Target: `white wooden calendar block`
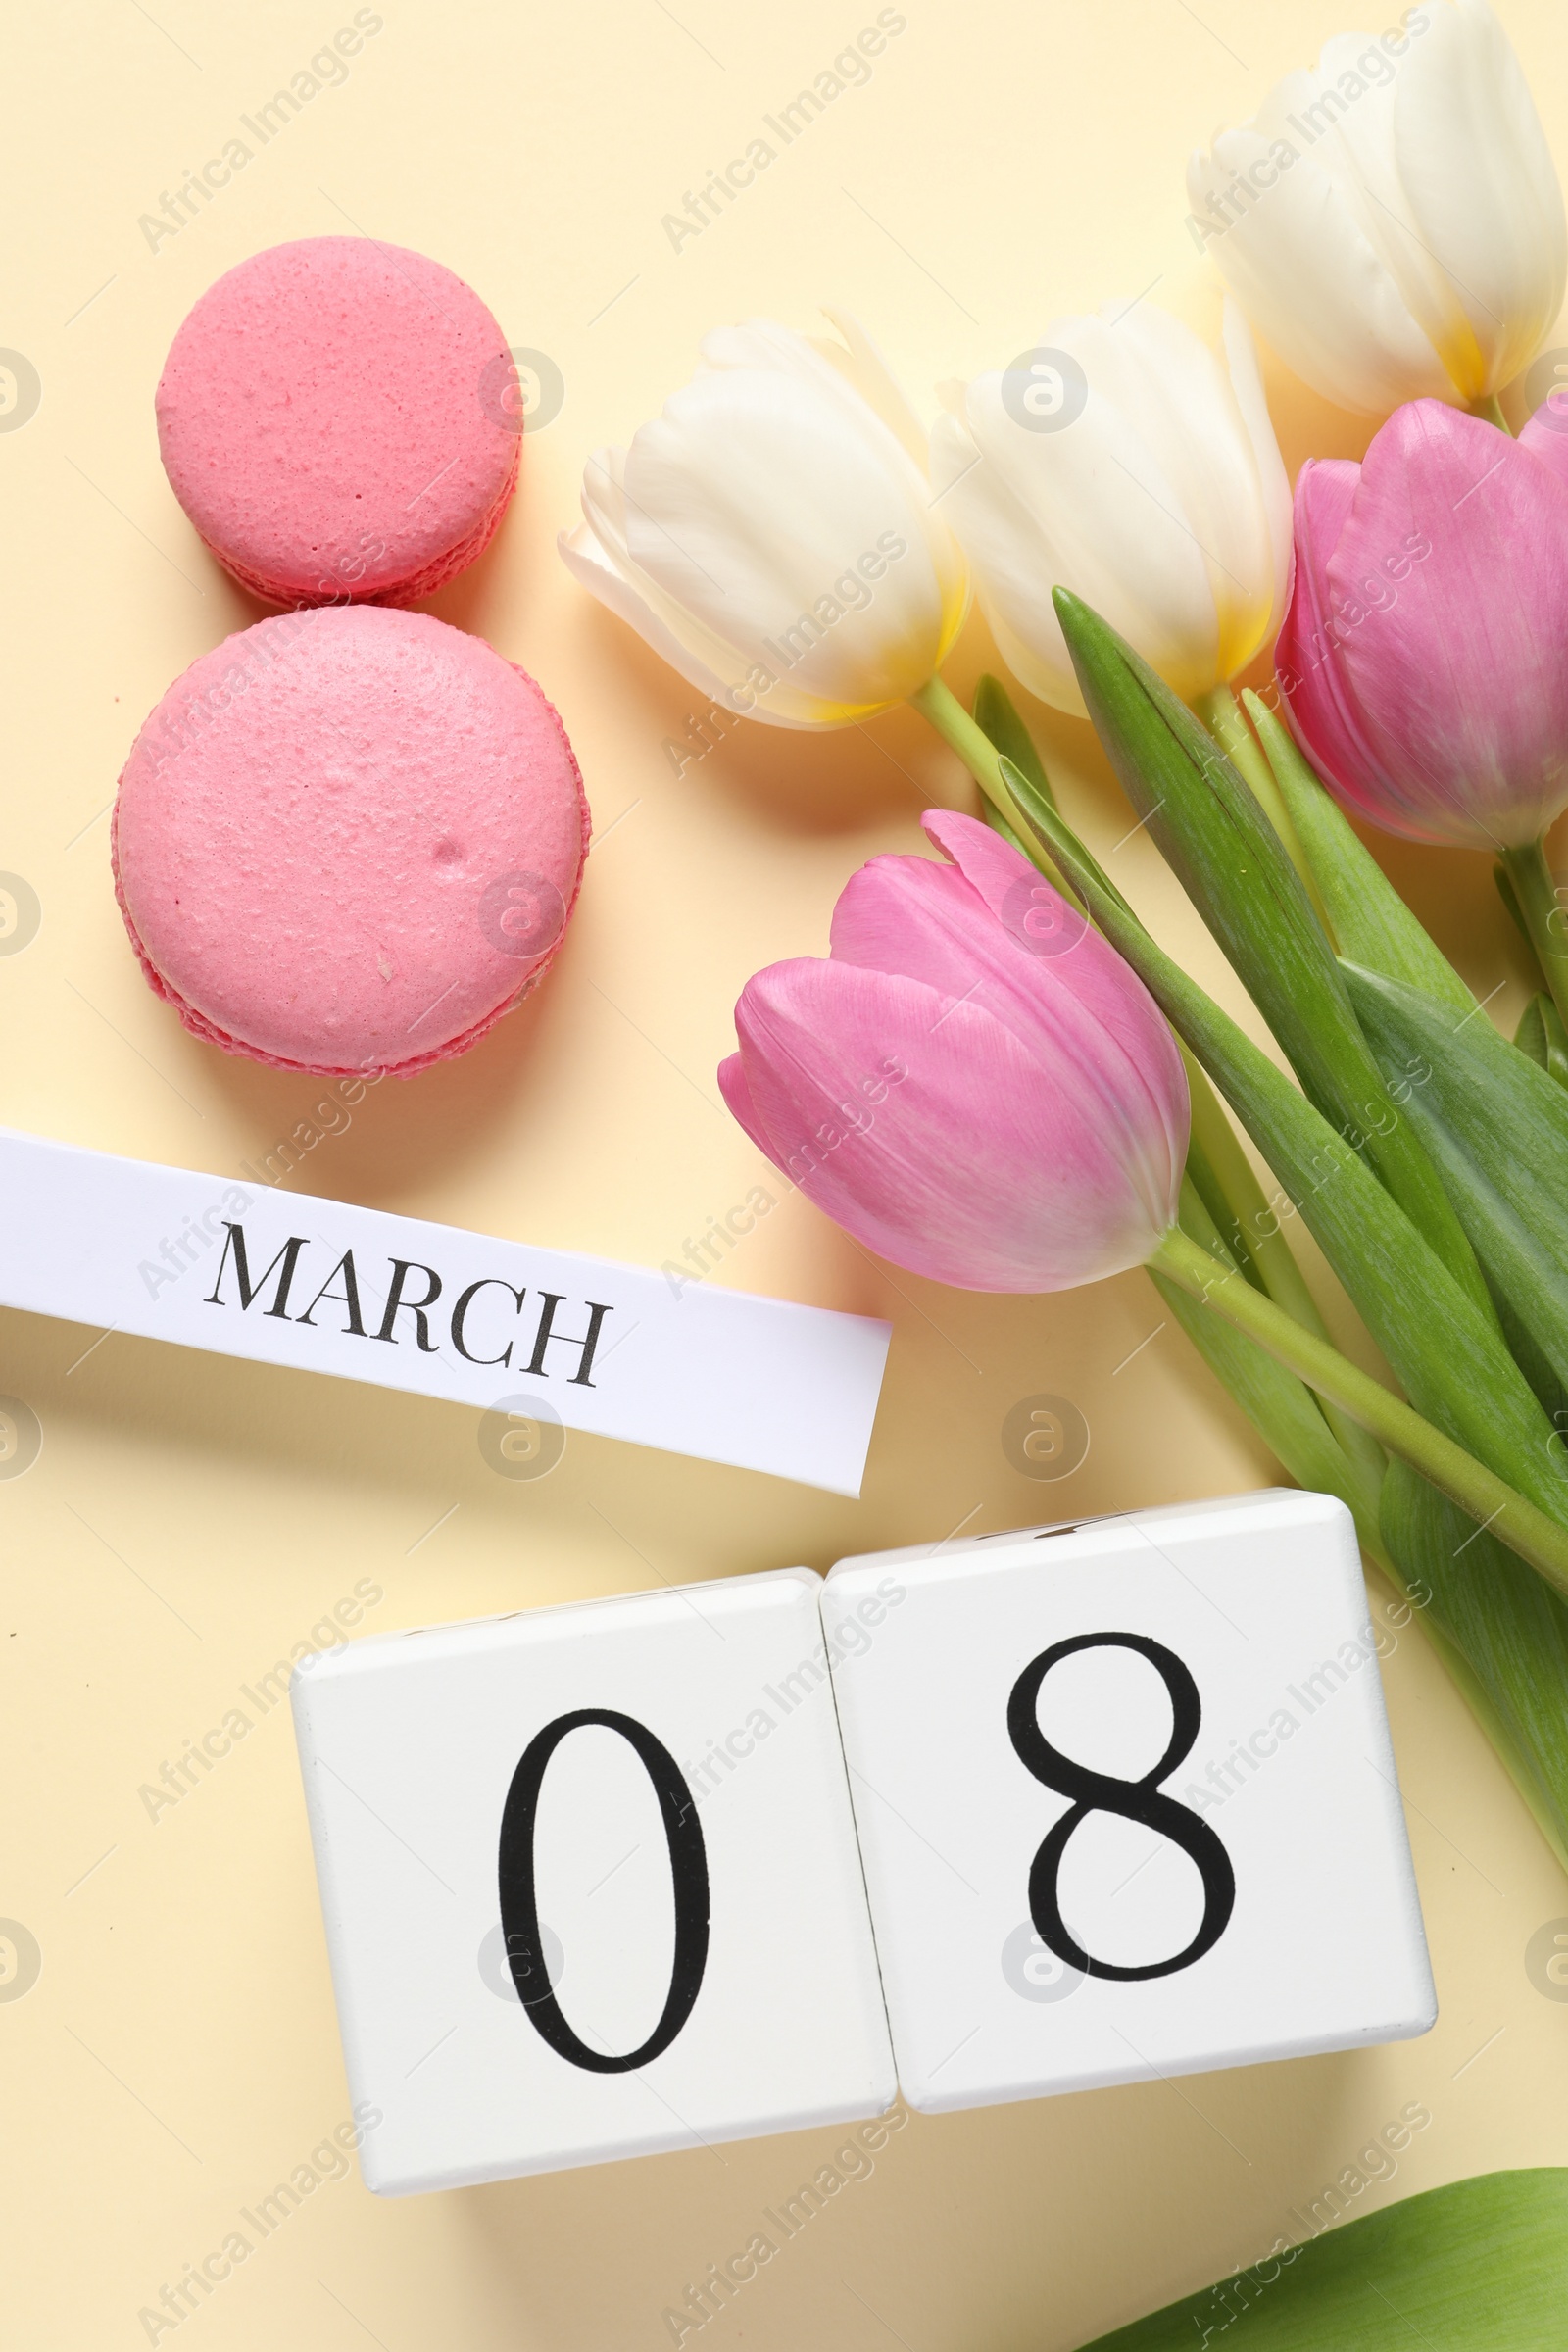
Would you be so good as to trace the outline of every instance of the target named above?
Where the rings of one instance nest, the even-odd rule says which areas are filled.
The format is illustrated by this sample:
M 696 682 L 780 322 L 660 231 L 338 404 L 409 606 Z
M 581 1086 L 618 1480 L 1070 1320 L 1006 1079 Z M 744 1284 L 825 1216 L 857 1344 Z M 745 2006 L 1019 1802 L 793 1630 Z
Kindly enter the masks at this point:
M 1278 1492 L 842 1561 L 826 1580 L 823 1613 L 901 2087 L 910 2106 L 930 2113 L 1396 2039 L 1428 2030 L 1436 2007 L 1352 1522 L 1332 1497 Z
M 352 2098 L 382 2112 L 360 2150 L 367 2185 L 385 2194 L 432 2189 L 875 2115 L 893 2103 L 896 2085 L 818 1614 L 819 1577 L 798 1569 L 363 1641 L 315 1660 L 293 1683 L 297 1731 Z

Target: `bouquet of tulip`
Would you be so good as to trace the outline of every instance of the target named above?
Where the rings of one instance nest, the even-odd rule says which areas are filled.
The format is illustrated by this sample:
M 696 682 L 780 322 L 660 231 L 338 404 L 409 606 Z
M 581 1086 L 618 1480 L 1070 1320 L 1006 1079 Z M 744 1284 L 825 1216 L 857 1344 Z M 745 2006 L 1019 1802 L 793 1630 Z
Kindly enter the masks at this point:
M 629 446 L 593 459 L 566 562 L 706 697 L 710 717 L 820 729 L 911 702 L 969 765 L 989 821 L 936 809 L 924 821 L 940 858 L 881 857 L 851 879 L 833 914 L 830 955 L 760 972 L 743 993 L 723 1096 L 764 1153 L 865 1246 L 926 1277 L 982 1291 L 1046 1293 L 1145 1264 L 1184 1329 L 1296 1480 L 1346 1500 L 1367 1554 L 1417 1605 L 1559 1858 L 1568 1862 L 1568 933 L 1542 841 L 1568 802 L 1568 418 L 1547 402 L 1515 442 L 1496 399 L 1533 360 L 1560 309 L 1568 261 L 1562 198 L 1519 67 L 1485 0 L 1435 0 L 1378 42 L 1347 37 L 1191 168 L 1192 222 L 1229 281 L 1220 351 L 1144 302 L 1051 325 L 1038 353 L 956 390 L 929 438 L 853 322 L 827 347 L 760 322 L 710 337 L 703 370 Z M 970 714 L 940 677 L 973 585 L 1004 662 L 1033 694 L 1092 721 L 1123 787 L 1271 1032 L 1296 1083 L 1178 966 L 1063 815 L 1006 692 L 988 678 Z M 1513 1041 L 1505 1040 L 1394 889 L 1345 812 L 1406 838 L 1491 848 L 1542 983 Z M 1291 500 L 1245 313 L 1312 386 L 1385 421 L 1362 462 L 1307 465 Z M 1289 1241 L 1301 1220 L 1399 1383 L 1397 1393 L 1336 1350 Z M 1238 702 L 1231 682 L 1276 639 L 1277 684 Z M 1272 1175 L 1260 1183 L 1238 1124 Z

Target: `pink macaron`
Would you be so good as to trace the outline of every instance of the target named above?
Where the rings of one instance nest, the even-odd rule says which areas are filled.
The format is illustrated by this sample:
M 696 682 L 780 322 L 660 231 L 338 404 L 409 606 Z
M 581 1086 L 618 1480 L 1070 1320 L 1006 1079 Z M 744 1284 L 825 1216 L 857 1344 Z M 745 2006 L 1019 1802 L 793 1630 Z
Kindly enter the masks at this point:
M 197 1036 L 272 1066 L 335 1075 L 375 1070 L 406 1076 L 467 1049 L 535 985 L 555 956 L 578 890 L 590 820 L 578 767 L 560 720 L 538 686 L 481 640 L 423 614 L 364 606 L 316 609 L 263 619 L 200 658 L 168 692 L 140 730 L 121 777 L 111 836 L 117 897 L 148 981 Z
M 256 595 L 284 606 L 374 601 L 404 605 L 433 592 L 473 561 L 495 533 L 517 479 L 521 425 L 515 374 L 501 328 L 479 298 L 451 271 L 421 255 L 363 238 L 333 236 L 278 245 L 237 265 L 202 295 L 175 335 L 155 396 L 162 460 L 180 505 L 220 563 Z

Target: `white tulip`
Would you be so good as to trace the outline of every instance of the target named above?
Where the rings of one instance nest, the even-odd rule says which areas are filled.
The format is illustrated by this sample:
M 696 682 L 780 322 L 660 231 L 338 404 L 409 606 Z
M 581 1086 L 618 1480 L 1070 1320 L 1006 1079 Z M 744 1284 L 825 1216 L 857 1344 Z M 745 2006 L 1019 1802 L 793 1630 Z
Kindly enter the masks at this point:
M 581 491 L 585 522 L 559 542 L 572 573 L 712 704 L 778 725 L 816 728 L 857 721 L 909 696 L 931 679 L 963 621 L 969 593 L 962 558 L 941 515 L 932 513 L 921 429 L 871 345 L 852 320 L 834 318 L 845 345 L 819 345 L 766 320 L 718 330 L 704 340 L 700 372 L 634 435 L 628 450 L 601 449 L 588 463 Z
M 1047 328 L 1032 368 L 983 375 L 964 387 L 932 434 L 933 486 L 970 561 L 979 599 L 1005 662 L 1034 695 L 1080 715 L 1085 709 L 1051 596 L 1054 586 L 1068 587 L 1110 622 L 1185 699 L 1195 702 L 1224 685 L 1273 637 L 1284 612 L 1291 554 L 1291 498 L 1245 318 L 1226 303 L 1223 362 L 1187 326 L 1151 306 L 1107 306 L 1099 316 L 1059 319 Z
M 1326 45 L 1316 71 L 1288 75 L 1246 127 L 1224 130 L 1189 167 L 1190 226 L 1270 343 L 1308 385 L 1344 409 L 1380 416 L 1420 396 L 1483 405 L 1528 367 L 1556 318 L 1568 274 L 1568 234 L 1559 180 L 1518 61 L 1487 0 L 1424 0 L 1393 33 L 1340 35 Z

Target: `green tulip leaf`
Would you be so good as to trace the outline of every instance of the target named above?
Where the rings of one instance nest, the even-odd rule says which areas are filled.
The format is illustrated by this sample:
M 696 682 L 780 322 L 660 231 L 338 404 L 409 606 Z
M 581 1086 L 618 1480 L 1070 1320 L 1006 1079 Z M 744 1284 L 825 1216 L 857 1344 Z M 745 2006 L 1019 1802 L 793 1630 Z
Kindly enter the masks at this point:
M 989 673 L 981 676 L 975 693 L 974 719 L 998 751 L 1019 770 L 1036 795 L 1054 807 L 1054 797 L 1037 748 L 1019 712 L 1001 681 Z
M 1513 1041 L 1516 1048 L 1525 1054 L 1542 1068 L 1561 1087 L 1568 1088 L 1568 1034 L 1550 995 L 1543 993 L 1533 998 L 1522 1015 Z
M 1334 1128 L 1364 1135 L 1366 1160 L 1484 1315 L 1493 1311 L 1475 1257 L 1434 1168 L 1408 1123 L 1390 1116 L 1384 1077 L 1359 1029 L 1331 946 L 1300 878 L 1256 798 L 1206 729 L 1147 663 L 1089 607 L 1060 587 L 1054 598 L 1089 713 L 1135 811 L 1143 819 L 1285 1053 L 1309 1100 Z
M 1476 1007 L 1456 1022 L 1452 1010 L 1392 979 L 1346 965 L 1346 980 L 1360 1022 L 1386 1071 L 1401 1073 L 1404 1115 L 1417 1130 L 1436 1163 L 1489 1279 L 1543 1354 L 1560 1388 L 1568 1389 L 1568 1095 L 1537 1062 L 1501 1038 Z
M 1470 1524 L 1462 1512 L 1402 1461 L 1394 1463 L 1384 1480 L 1380 1512 L 1382 1541 L 1405 1593 L 1519 1788 L 1557 1859 L 1568 1871 L 1568 1604 L 1491 1534 Z
M 1466 1014 L 1475 1004 L 1474 996 L 1414 916 L 1298 748 L 1288 729 L 1254 693 L 1243 695 L 1311 868 L 1342 957 L 1400 981 Z
M 1275 1065 L 1172 959 L 1104 885 L 1096 863 L 1055 811 L 1042 808 L 1031 815 L 1053 857 L 1086 900 L 1099 928 L 1135 970 L 1235 1110 L 1280 1180 L 1272 1213 L 1282 1221 L 1298 1211 L 1355 1303 L 1416 1409 L 1561 1526 L 1568 1526 L 1568 1483 L 1550 1454 L 1553 1427 L 1505 1345 L 1490 1300 L 1484 1314 L 1362 1159 L 1353 1140 L 1342 1139 Z
M 982 797 L 980 814 L 983 821 L 1001 838 L 1026 858 L 1030 856 L 1030 845 L 998 807 L 987 798 Z
M 1199 2352 L 1208 2344 L 1232 2352 L 1546 2352 L 1568 2340 L 1568 2169 L 1497 2172 L 1424 2192 L 1264 2259 L 1192 2297 L 1081 2348 L 1083 2352 Z
M 1151 1268 L 1151 1276 L 1167 1307 L 1225 1389 L 1253 1423 L 1291 1478 L 1306 1491 L 1336 1494 L 1353 1513 L 1363 1547 L 1377 1552 L 1380 1540 L 1379 1511 L 1383 1457 L 1370 1440 L 1371 1454 L 1351 1453 L 1337 1441 L 1318 1399 L 1302 1381 L 1233 1325 L 1207 1310 L 1170 1279 Z M 1184 1190 L 1181 1217 L 1182 1228 L 1225 1267 L 1236 1265 L 1200 1194 L 1196 1172 L 1190 1168 L 1190 1183 Z
M 1504 864 L 1499 861 L 1494 868 L 1494 878 L 1498 895 L 1535 965 L 1538 961 L 1536 948 L 1512 877 Z

